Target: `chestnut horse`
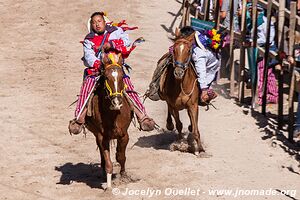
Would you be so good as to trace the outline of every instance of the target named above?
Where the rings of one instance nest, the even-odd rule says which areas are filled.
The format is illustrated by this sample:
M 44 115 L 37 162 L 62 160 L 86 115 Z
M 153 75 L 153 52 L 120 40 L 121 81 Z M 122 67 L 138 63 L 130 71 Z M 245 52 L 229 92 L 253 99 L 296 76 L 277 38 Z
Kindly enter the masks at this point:
M 120 172 L 122 176 L 126 176 L 125 169 L 125 163 L 126 159 L 125 152 L 129 139 L 128 132 L 128 128 L 131 122 L 133 116 L 131 107 L 127 99 L 124 95 L 125 87 L 123 80 L 124 73 L 122 67 L 122 62 L 123 62 L 121 54 L 112 53 L 104 55 L 102 61 L 104 68 L 102 75 L 100 78 L 99 83 L 92 99 L 92 117 L 86 117 L 86 126 L 95 136 L 97 145 L 100 149 L 101 163 L 102 171 L 104 168 L 107 176 L 107 188 L 111 189 L 111 184 L 113 168 L 113 164 L 110 158 L 110 141 L 113 139 L 117 139 L 116 161 L 120 164 L 121 168 Z
M 172 115 L 174 117 L 176 124 L 176 128 L 179 134 L 178 140 L 183 139 L 182 127 L 182 123 L 179 117 L 179 111 L 186 108 L 190 119 L 191 125 L 189 129 L 192 133 L 194 141 L 192 146 L 193 152 L 197 155 L 204 153 L 204 149 L 201 143 L 199 130 L 198 127 L 198 104 L 199 90 L 197 80 L 197 76 L 195 71 L 190 62 L 192 54 L 192 46 L 194 42 L 194 33 L 188 36 L 182 36 L 178 29 L 176 29 L 176 36 L 173 48 L 173 62 L 169 63 L 166 70 L 165 79 L 164 83 L 162 83 L 159 92 L 161 99 L 167 101 L 168 109 L 167 124 L 166 126 L 168 130 L 174 130 L 174 125 L 172 121 Z

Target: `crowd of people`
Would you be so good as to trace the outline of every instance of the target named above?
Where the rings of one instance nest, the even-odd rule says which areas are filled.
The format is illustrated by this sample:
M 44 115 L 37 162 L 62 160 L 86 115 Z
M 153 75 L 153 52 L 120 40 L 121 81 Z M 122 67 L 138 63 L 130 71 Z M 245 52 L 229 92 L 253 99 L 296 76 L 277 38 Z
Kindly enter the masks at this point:
M 263 73 L 265 65 L 265 62 L 263 58 L 259 57 L 257 50 L 253 52 L 252 43 L 253 32 L 252 19 L 252 0 L 247 0 L 246 11 L 246 41 L 242 41 L 247 44 L 247 46 L 248 66 L 247 64 L 248 71 L 247 76 L 248 82 L 251 88 L 251 83 L 257 80 L 258 86 L 258 104 L 262 105 L 263 85 Z M 274 72 L 275 67 L 279 62 L 275 59 L 271 59 L 267 65 L 268 69 L 267 92 L 267 103 L 277 103 L 278 99 L 278 85 L 276 76 Z M 258 3 L 256 8 L 257 12 L 257 36 L 257 46 L 264 48 L 267 41 L 267 23 L 266 10 Z M 220 22 L 225 28 L 230 29 L 230 4 L 231 0 L 220 0 Z M 240 32 L 241 28 L 242 4 L 242 0 L 233 0 L 233 26 L 235 32 Z M 278 11 L 272 13 L 272 17 L 270 29 L 269 47 L 270 51 L 278 52 L 278 45 L 276 42 L 277 34 L 275 27 L 278 25 L 276 19 L 278 15 Z M 294 47 L 288 47 L 286 44 L 284 51 L 287 57 L 289 56 L 294 58 L 296 69 L 299 68 L 299 57 L 297 56 L 299 51 L 299 40 L 296 33 L 296 38 Z M 222 68 L 227 68 L 229 72 L 229 66 L 226 66 L 229 53 L 229 46 L 224 46 L 221 53 L 224 65 L 222 65 Z M 294 137 L 300 137 L 300 104 L 298 108 L 295 126 Z M 213 11 L 215 0 L 210 0 L 210 14 L 209 20 L 214 22 Z M 198 0 L 198 8 L 200 12 L 204 12 L 204 0 Z M 300 15 L 300 0 L 294 0 L 297 4 L 297 14 Z M 290 5 L 293 0 L 285 0 L 286 9 L 290 9 Z M 287 55 L 288 49 L 286 48 L 294 48 L 294 55 Z M 300 93 L 298 98 L 300 103 Z

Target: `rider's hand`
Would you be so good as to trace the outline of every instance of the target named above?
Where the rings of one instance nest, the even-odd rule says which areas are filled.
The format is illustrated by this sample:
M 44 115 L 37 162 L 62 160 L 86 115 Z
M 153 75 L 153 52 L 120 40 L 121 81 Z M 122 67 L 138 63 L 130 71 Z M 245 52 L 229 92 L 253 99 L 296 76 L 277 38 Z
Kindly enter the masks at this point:
M 98 70 L 99 70 L 99 69 L 101 66 L 101 61 L 100 60 L 96 60 L 93 65 L 93 69 Z
M 108 42 L 106 42 L 103 46 L 103 48 L 105 51 L 111 49 L 112 47 L 112 45 Z

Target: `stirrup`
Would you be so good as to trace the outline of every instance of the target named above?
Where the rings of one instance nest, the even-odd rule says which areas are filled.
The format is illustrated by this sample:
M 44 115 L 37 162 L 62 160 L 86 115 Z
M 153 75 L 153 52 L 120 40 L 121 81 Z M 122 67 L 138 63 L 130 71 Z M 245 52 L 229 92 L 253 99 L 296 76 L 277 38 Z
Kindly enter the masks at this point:
M 69 130 L 70 135 L 72 135 L 72 134 L 76 135 L 82 132 L 83 128 L 83 123 L 80 123 L 75 119 L 71 120 L 70 120 L 68 128 Z
M 209 106 L 212 106 L 214 109 L 219 110 L 210 102 L 214 99 L 219 95 L 212 90 L 213 89 L 208 89 L 207 92 L 207 96 L 208 98 L 205 102 L 202 98 L 201 94 L 200 93 L 200 97 L 198 101 L 198 105 L 201 106 L 205 107 L 206 105 L 206 111 L 210 110 L 209 109 Z
M 209 103 L 219 95 L 212 90 L 213 89 L 209 89 L 206 91 L 206 95 L 207 99 L 203 100 L 202 96 L 202 92 L 201 92 L 199 101 L 199 105 L 204 105 L 202 104 L 206 105 L 211 104 Z
M 151 131 L 155 129 L 156 128 L 156 124 L 152 118 L 149 118 L 147 115 L 142 118 L 143 119 L 138 120 L 138 121 L 140 125 L 140 130 L 147 131 Z

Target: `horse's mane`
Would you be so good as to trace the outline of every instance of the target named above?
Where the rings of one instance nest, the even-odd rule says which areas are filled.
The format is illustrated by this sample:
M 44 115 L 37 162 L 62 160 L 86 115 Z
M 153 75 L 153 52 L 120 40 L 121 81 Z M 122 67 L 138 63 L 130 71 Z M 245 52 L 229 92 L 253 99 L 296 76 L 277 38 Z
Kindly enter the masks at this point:
M 194 33 L 196 31 L 190 26 L 186 26 L 182 28 L 181 27 L 180 32 L 183 37 L 187 37 Z

